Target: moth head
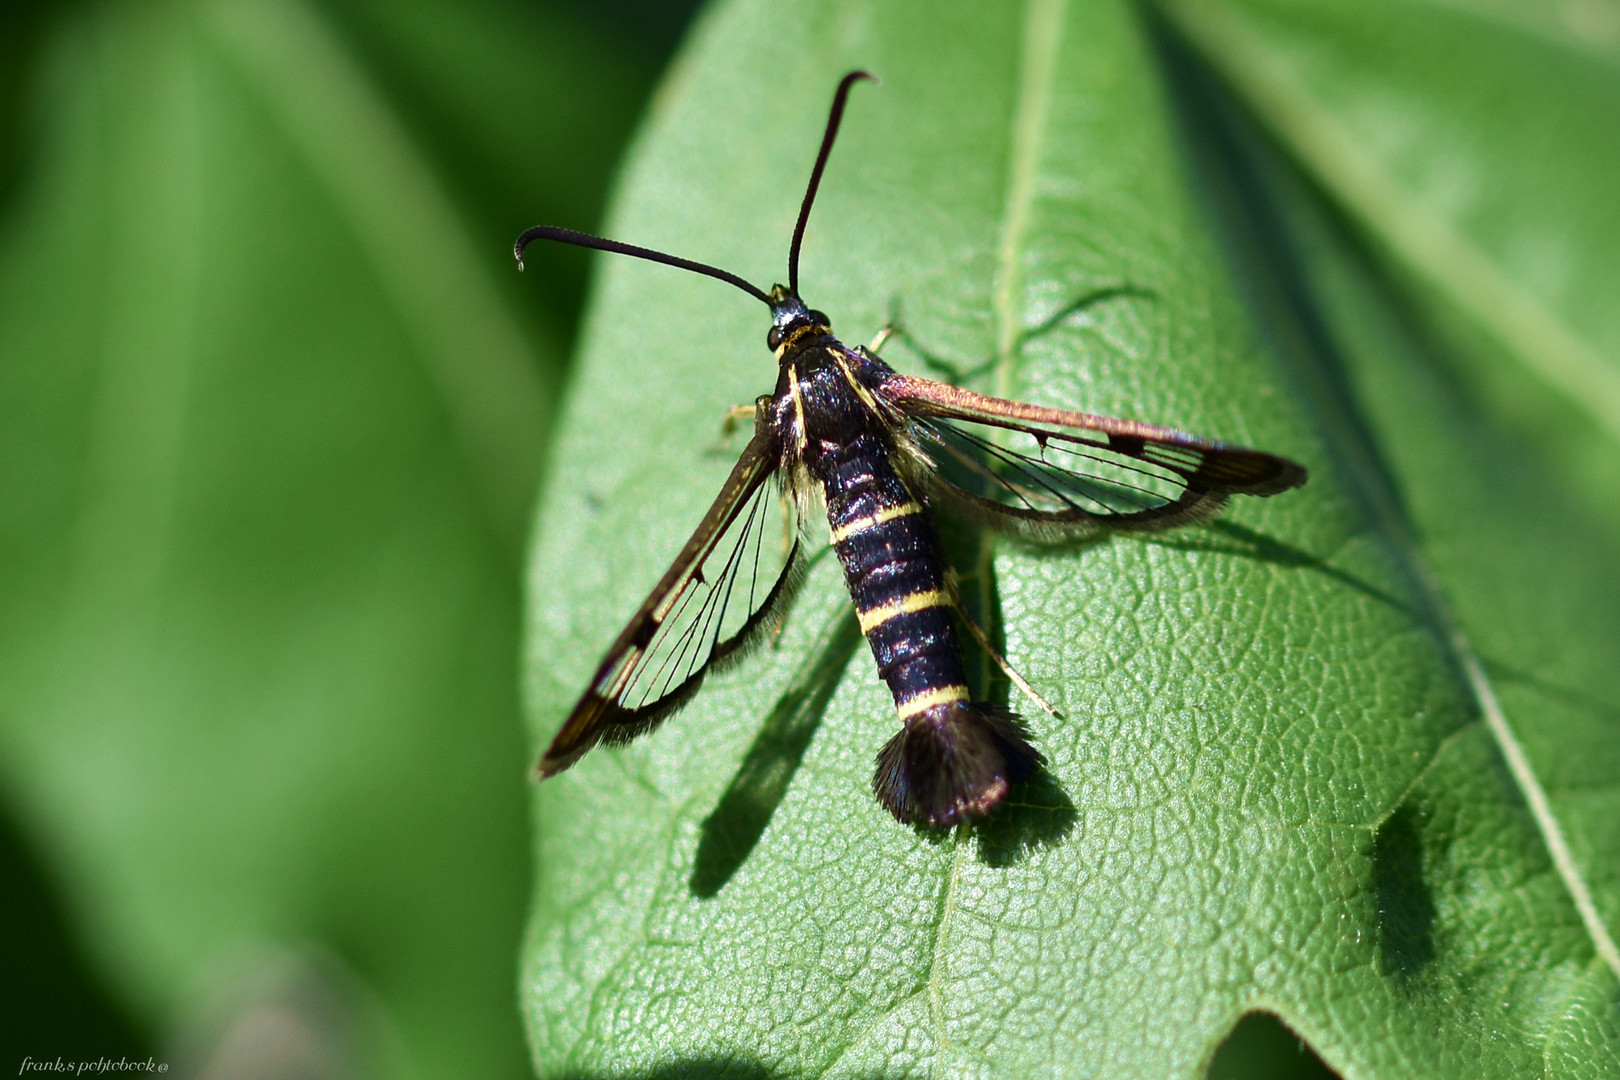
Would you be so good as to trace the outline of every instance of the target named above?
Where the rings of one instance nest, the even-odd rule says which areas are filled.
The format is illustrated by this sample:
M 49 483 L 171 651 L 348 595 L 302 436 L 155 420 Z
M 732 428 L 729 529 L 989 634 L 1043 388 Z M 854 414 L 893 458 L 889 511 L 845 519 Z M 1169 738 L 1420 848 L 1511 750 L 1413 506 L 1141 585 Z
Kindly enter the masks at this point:
M 768 347 L 774 351 L 793 338 L 806 331 L 822 334 L 830 333 L 830 321 L 824 313 L 807 307 L 801 299 L 784 286 L 779 284 L 774 286 L 770 294 L 773 320 L 767 339 Z

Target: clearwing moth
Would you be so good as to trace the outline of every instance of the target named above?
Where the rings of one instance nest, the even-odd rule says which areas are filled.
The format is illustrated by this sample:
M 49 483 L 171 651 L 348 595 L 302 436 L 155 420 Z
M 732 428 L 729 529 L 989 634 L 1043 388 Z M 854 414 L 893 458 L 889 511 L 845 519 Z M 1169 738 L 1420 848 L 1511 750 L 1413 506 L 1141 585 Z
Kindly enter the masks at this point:
M 891 690 L 901 728 L 877 755 L 872 787 L 877 800 L 901 822 L 939 828 L 984 817 L 1044 762 L 1020 717 L 993 703 L 971 700 L 952 608 L 988 651 L 989 643 L 960 609 L 932 513 L 942 506 L 986 527 L 1037 540 L 1060 540 L 1111 531 L 1157 531 L 1217 514 L 1232 494 L 1269 496 L 1304 484 L 1307 471 L 1286 458 L 1147 424 L 994 398 L 938 381 L 897 373 L 870 348 L 845 346 L 832 332 L 828 316 L 805 305 L 798 288 L 798 262 L 806 224 L 853 84 L 873 76 L 856 70 L 841 79 L 791 239 L 787 283 L 766 291 L 720 268 L 554 226 L 531 227 L 514 244 L 520 269 L 526 245 L 544 239 L 633 256 L 725 280 L 769 306 L 773 320 L 766 340 L 779 366 L 776 387 L 752 406 L 754 433 L 694 534 L 610 647 L 592 680 L 535 768 L 540 779 L 563 772 L 599 743 L 622 745 L 649 731 L 691 699 L 708 673 L 734 662 L 777 625 L 804 572 L 803 510 L 821 495 L 836 555 L 881 677 Z M 790 539 L 773 560 L 766 519 L 777 504 L 790 508 Z M 1032 690 L 1009 668 L 1007 674 L 1038 702 Z

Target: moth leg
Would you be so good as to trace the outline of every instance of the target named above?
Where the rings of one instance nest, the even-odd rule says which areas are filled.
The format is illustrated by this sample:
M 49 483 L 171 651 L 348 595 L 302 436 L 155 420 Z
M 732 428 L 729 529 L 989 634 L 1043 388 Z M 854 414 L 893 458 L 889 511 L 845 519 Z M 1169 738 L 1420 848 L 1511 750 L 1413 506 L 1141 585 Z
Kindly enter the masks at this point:
M 950 599 L 952 606 L 976 642 L 1020 691 L 1036 705 L 1059 721 L 1065 718 L 1019 674 L 991 643 L 986 633 L 971 616 L 962 601 L 953 576 L 949 584 Z
M 740 421 L 746 420 L 752 423 L 757 418 L 758 407 L 757 403 L 745 405 L 733 405 L 725 413 L 722 421 L 721 430 L 722 439 L 729 438 L 736 430 Z
M 711 455 L 721 455 L 730 452 L 729 441 L 739 428 L 739 422 L 745 420 L 753 424 L 757 419 L 759 407 L 757 403 L 748 405 L 732 405 L 723 416 L 718 439 L 711 445 L 706 448 L 705 453 Z
M 900 326 L 900 300 L 898 296 L 890 296 L 888 316 L 884 325 L 873 338 L 870 344 L 866 347 L 866 351 L 872 354 L 879 353 L 883 345 L 892 337 L 903 332 Z

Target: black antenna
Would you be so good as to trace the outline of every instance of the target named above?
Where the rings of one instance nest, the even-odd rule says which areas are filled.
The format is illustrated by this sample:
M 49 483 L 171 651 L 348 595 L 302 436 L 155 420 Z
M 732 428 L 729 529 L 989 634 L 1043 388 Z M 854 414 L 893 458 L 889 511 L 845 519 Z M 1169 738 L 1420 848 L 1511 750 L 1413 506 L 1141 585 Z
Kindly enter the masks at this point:
M 577 246 L 627 255 L 699 273 L 730 283 L 770 306 L 774 306 L 769 294 L 739 276 L 712 266 L 645 248 L 627 244 L 559 227 L 537 226 L 524 231 L 514 244 L 514 253 L 519 270 L 523 270 L 523 254 L 528 244 L 538 239 L 553 240 Z
M 845 75 L 837 87 L 826 128 L 792 236 L 788 264 L 790 293 L 798 298 L 798 269 L 800 250 L 809 215 L 833 144 L 850 91 L 855 82 L 865 80 L 876 81 L 876 77 L 865 71 L 857 70 Z

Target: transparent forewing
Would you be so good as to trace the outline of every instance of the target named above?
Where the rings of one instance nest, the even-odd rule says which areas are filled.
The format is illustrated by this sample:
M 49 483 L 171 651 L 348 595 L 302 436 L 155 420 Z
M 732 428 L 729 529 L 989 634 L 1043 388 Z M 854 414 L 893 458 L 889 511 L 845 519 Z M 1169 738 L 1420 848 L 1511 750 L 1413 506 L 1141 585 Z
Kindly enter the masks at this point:
M 680 694 L 695 678 L 740 659 L 748 649 L 777 630 L 783 606 L 798 578 L 802 556 L 796 512 L 775 481 L 760 484 L 691 575 L 655 609 L 658 628 L 634 662 L 614 679 L 612 698 L 621 709 L 634 713 L 647 711 Z
M 975 430 L 964 424 L 929 419 L 914 425 L 921 445 L 939 467 L 940 479 L 963 492 L 1024 515 L 1110 519 L 1156 511 L 1181 499 L 1189 487 L 1184 474 L 1153 460 L 1132 458 L 1110 451 L 1105 442 L 1070 441 L 1027 430 Z
M 1307 470 L 1286 458 L 1144 423 L 999 399 L 927 379 L 893 374 L 880 383 L 878 394 L 906 423 L 909 435 L 929 463 L 927 478 L 934 495 L 982 523 L 1037 539 L 1074 537 L 1107 528 L 1122 530 L 1162 529 L 1214 515 L 1234 493 L 1267 496 L 1304 484 Z
M 691 538 L 609 649 L 592 682 L 537 765 L 538 775 L 549 776 L 569 767 L 599 741 L 620 745 L 649 730 L 689 700 L 709 671 L 740 658 L 750 646 L 773 632 L 803 572 L 796 501 L 785 498 L 775 478 L 777 459 L 774 437 L 758 431 Z

